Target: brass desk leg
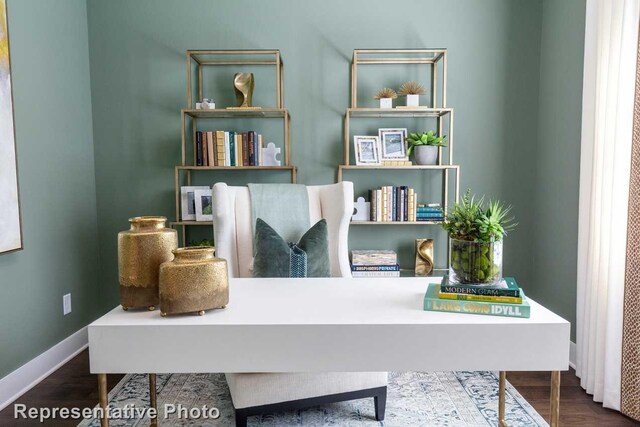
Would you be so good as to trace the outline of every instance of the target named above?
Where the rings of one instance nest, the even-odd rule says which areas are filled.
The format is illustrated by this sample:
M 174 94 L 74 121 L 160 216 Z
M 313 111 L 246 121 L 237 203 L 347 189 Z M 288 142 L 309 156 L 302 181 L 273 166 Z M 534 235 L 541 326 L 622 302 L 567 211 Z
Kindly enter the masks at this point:
M 499 373 L 499 406 L 498 410 L 499 420 L 499 426 L 502 427 L 508 427 L 508 426 L 505 420 L 505 394 L 506 372 L 501 370 Z
M 156 374 L 148 374 L 149 380 L 150 402 L 150 407 L 155 409 L 157 415 L 157 407 L 156 384 Z M 157 416 L 150 418 L 150 427 L 157 427 Z
M 107 374 L 98 374 L 99 403 L 99 404 L 102 409 L 102 414 L 100 422 L 101 427 L 109 427 L 109 422 L 107 410 L 108 406 Z
M 560 371 L 551 371 L 551 390 L 550 405 L 551 409 L 550 418 L 550 427 L 555 427 L 559 426 L 559 408 L 560 388 L 560 384 L 561 380 Z

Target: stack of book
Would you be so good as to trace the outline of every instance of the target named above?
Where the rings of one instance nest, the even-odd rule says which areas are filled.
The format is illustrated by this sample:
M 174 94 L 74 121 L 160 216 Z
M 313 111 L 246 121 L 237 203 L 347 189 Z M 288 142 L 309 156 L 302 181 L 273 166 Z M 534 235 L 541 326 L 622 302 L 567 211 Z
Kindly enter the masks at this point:
M 510 277 L 503 278 L 498 284 L 489 286 L 468 284 L 457 284 L 449 282 L 448 276 L 444 276 L 441 284 L 429 284 L 424 300 L 424 311 L 434 311 L 464 313 L 526 318 L 530 318 L 530 307 L 522 290 L 517 284 L 514 278 Z
M 425 221 L 440 222 L 444 221 L 444 213 L 442 207 L 438 204 L 418 204 L 416 210 L 416 221 Z
M 400 268 L 397 259 L 397 255 L 394 251 L 388 250 L 354 250 L 352 253 L 352 277 L 400 277 Z
M 254 131 L 242 132 L 243 133 L 223 131 L 196 131 L 195 149 L 196 151 L 196 166 L 260 166 L 262 163 L 262 135 L 258 134 Z
M 416 216 L 417 196 L 414 189 L 404 186 L 395 187 L 393 186 L 383 186 L 377 189 L 370 190 L 370 206 L 371 210 L 370 215 L 371 221 L 380 222 L 391 222 L 396 221 L 401 222 L 416 221 Z

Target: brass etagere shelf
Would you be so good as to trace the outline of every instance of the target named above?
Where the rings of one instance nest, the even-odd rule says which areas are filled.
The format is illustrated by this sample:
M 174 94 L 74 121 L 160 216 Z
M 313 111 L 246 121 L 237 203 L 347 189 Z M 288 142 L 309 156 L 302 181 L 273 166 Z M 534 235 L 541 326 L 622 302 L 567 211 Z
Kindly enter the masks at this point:
M 291 156 L 290 127 L 291 119 L 289 111 L 284 106 L 284 69 L 280 50 L 187 50 L 187 109 L 181 109 L 181 164 L 175 167 L 175 220 L 170 225 L 181 229 L 183 244 L 187 244 L 186 227 L 191 226 L 212 226 L 212 221 L 181 221 L 180 189 L 182 184 L 190 186 L 192 181 L 192 173 L 205 171 L 232 172 L 262 171 L 267 172 L 289 172 L 292 184 L 297 181 L 297 167 L 291 164 Z M 196 166 L 196 158 L 195 139 L 198 120 L 227 119 L 280 119 L 283 123 L 283 166 Z M 270 66 L 275 67 L 275 107 L 243 109 L 232 108 L 202 109 L 195 109 L 195 100 L 203 100 L 204 94 L 203 69 L 209 66 Z M 193 154 L 192 164 L 188 160 L 188 140 L 190 140 L 190 150 Z M 186 121 L 190 121 L 190 133 Z M 194 88 L 197 94 L 194 98 Z
M 436 171 L 442 173 L 442 204 L 446 216 L 450 192 L 453 191 L 456 203 L 459 198 L 460 166 L 453 163 L 454 134 L 453 136 L 454 109 L 447 107 L 447 49 L 358 49 L 353 51 L 350 85 L 351 93 L 350 107 L 345 110 L 343 128 L 343 163 L 338 165 L 337 176 L 338 181 L 343 181 L 345 171 L 424 171 Z M 351 164 L 351 120 L 362 118 L 396 119 L 401 118 L 435 119 L 438 135 L 443 135 L 446 123 L 448 147 L 439 147 L 437 165 L 427 165 L 388 166 L 382 165 L 363 166 Z M 430 106 L 410 108 L 366 108 L 358 106 L 358 74 L 361 67 L 368 65 L 407 65 L 410 64 L 422 64 L 430 68 Z M 400 226 L 442 225 L 442 221 L 352 221 L 351 225 L 374 226 Z M 451 191 L 451 175 L 453 175 L 455 185 Z

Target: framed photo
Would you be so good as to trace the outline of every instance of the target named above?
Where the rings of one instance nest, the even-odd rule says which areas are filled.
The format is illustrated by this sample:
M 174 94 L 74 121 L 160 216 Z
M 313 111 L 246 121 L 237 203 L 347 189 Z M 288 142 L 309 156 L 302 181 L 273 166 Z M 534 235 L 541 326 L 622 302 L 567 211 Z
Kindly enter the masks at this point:
M 379 138 L 376 136 L 354 136 L 354 144 L 356 165 L 380 165 L 381 163 L 379 148 Z
M 208 191 L 211 195 L 211 188 L 204 186 L 182 186 L 181 189 L 181 217 L 182 221 L 196 221 L 196 198 L 195 193 L 197 190 Z
M 384 160 L 408 160 L 407 151 L 407 145 L 405 141 L 407 134 L 407 129 L 405 128 L 397 129 L 383 128 L 379 130 L 379 134 L 381 157 Z
M 195 190 L 194 194 L 195 198 L 195 207 L 196 221 L 213 221 L 212 200 L 212 191 L 211 187 L 206 189 L 201 189 Z
M 12 82 L 6 2 L 0 0 L 0 254 L 23 249 L 21 221 L 21 214 L 19 198 L 15 134 L 14 129 L 14 123 L 12 89 Z

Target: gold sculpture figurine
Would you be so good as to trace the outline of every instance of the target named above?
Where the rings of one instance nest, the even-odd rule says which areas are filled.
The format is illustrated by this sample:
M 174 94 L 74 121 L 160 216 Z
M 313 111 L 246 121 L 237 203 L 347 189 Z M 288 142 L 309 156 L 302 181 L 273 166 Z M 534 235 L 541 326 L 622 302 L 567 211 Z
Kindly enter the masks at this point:
M 229 109 L 260 109 L 260 107 L 252 107 L 252 98 L 254 87 L 254 77 L 253 73 L 236 73 L 234 76 L 234 87 L 237 101 L 239 105 L 236 107 L 226 107 Z
M 434 267 L 433 263 L 434 249 L 433 243 L 433 239 L 416 239 L 416 247 L 415 270 L 415 274 L 418 276 L 426 276 L 432 272 Z

